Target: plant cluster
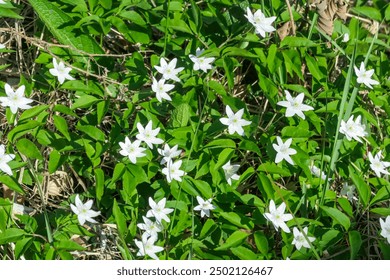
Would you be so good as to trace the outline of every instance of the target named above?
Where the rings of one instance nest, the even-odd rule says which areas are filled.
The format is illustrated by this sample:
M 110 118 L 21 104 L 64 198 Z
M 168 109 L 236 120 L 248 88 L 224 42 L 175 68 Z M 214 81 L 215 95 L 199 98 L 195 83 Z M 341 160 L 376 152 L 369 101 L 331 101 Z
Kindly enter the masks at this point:
M 0 194 L 0 255 L 4 259 L 263 259 L 390 259 L 390 151 L 389 38 L 390 5 L 381 0 L 336 1 L 276 0 L 265 1 L 207 0 L 198 2 L 181 0 L 63 0 L 57 1 L 31 0 L 17 4 L 0 0 L 0 19 L 4 26 L 0 30 L 0 107 L 3 113 L 0 152 Z

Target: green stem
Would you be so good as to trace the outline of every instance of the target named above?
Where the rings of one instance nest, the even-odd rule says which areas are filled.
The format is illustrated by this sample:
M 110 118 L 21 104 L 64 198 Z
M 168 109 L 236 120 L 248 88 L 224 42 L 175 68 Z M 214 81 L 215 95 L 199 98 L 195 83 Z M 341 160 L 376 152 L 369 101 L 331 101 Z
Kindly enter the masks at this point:
M 162 55 L 162 56 L 166 56 L 166 51 L 168 39 L 169 34 L 168 30 L 169 22 L 170 4 L 170 0 L 168 0 L 167 3 L 167 8 L 166 19 L 165 30 L 164 45 L 164 49 Z

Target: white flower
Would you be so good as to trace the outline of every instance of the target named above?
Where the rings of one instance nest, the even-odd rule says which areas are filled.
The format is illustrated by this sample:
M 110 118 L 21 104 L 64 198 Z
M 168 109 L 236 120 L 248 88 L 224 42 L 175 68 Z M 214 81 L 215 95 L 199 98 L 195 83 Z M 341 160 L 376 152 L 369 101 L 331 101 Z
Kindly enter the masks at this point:
M 197 211 L 201 211 L 201 217 L 204 217 L 205 214 L 208 218 L 210 215 L 210 210 L 214 210 L 215 208 L 215 206 L 211 204 L 212 199 L 211 198 L 205 201 L 199 196 L 196 197 L 199 204 L 198 206 L 194 207 L 194 210 Z
M 162 66 L 155 66 L 156 70 L 164 76 L 162 77 L 166 80 L 170 80 L 169 79 L 179 82 L 180 82 L 180 80 L 177 76 L 177 74 L 183 70 L 185 68 L 183 67 L 176 68 L 177 60 L 176 58 L 173 59 L 167 64 L 166 60 L 163 58 L 160 59 L 160 65 Z
M 72 69 L 69 67 L 65 67 L 64 63 L 61 60 L 59 64 L 58 65 L 56 58 L 53 58 L 53 67 L 55 68 L 49 69 L 50 74 L 57 77 L 60 84 L 63 84 L 66 79 L 69 80 L 75 80 L 71 75 L 70 77 L 69 73 Z
M 277 138 L 278 145 L 274 144 L 273 145 L 274 150 L 278 153 L 277 154 L 275 159 L 275 163 L 279 163 L 280 162 L 284 159 L 285 160 L 292 165 L 294 165 L 294 163 L 290 155 L 293 155 L 297 153 L 295 149 L 290 148 L 290 146 L 292 142 L 292 138 L 287 139 L 286 142 L 283 142 L 281 138 L 278 135 Z
M 382 155 L 382 151 L 380 151 L 373 157 L 370 151 L 368 154 L 368 156 L 371 164 L 370 165 L 371 168 L 375 173 L 377 177 L 381 177 L 381 173 L 386 175 L 390 175 L 390 173 L 385 169 L 388 168 L 390 166 L 390 162 L 382 161 L 381 162 Z
M 229 185 L 231 185 L 232 181 L 230 180 L 239 180 L 240 176 L 236 174 L 236 173 L 240 167 L 240 165 L 231 165 L 229 160 L 225 165 L 222 166 L 223 171 L 224 169 L 225 177 Z
M 227 105 L 226 108 L 226 113 L 228 117 L 229 118 L 220 118 L 221 123 L 228 126 L 228 128 L 229 134 L 233 134 L 236 132 L 240 135 L 244 135 L 244 131 L 242 127 L 251 124 L 251 121 L 247 121 L 241 118 L 244 112 L 244 109 L 240 109 L 235 115 L 229 105 Z
M 142 157 L 146 155 L 146 154 L 142 152 L 146 150 L 147 149 L 140 147 L 141 141 L 137 140 L 135 140 L 132 144 L 128 137 L 126 137 L 125 140 L 125 142 L 119 142 L 119 144 L 122 149 L 119 153 L 124 156 L 127 156 L 131 162 L 135 164 L 136 162 L 136 158 L 138 157 Z
M 320 170 L 321 169 L 313 165 L 312 165 L 309 167 L 312 174 L 317 177 L 323 179 L 321 180 L 326 180 L 326 176 L 325 172 Z M 329 179 L 330 181 L 330 178 Z
M 0 0 L 0 4 L 6 4 L 6 2 L 4 0 Z
M 176 145 L 171 149 L 168 144 L 165 144 L 164 146 L 164 150 L 159 148 L 157 150 L 160 155 L 164 157 L 163 158 L 160 163 L 160 164 L 164 164 L 168 162 L 181 154 L 182 150 L 176 150 L 178 149 L 178 145 Z
M 361 124 L 361 115 L 357 116 L 355 121 L 353 120 L 353 116 L 350 116 L 350 117 L 346 123 L 343 119 L 341 122 L 340 129 L 339 128 L 340 133 L 343 133 L 350 142 L 353 138 L 354 139 L 362 144 L 362 140 L 359 138 L 367 135 L 367 133 L 365 130 L 365 125 Z
M 293 98 L 290 94 L 289 91 L 285 90 L 286 97 L 287 101 L 280 101 L 276 104 L 287 108 L 286 111 L 285 116 L 287 117 L 291 117 L 295 115 L 295 114 L 302 118 L 303 119 L 305 119 L 305 114 L 304 116 L 303 111 L 307 111 L 315 109 L 314 108 L 308 105 L 303 104 L 304 94 L 305 93 L 300 93 L 297 97 Z
M 139 123 L 137 123 L 138 132 L 140 132 L 135 137 L 141 141 L 144 141 L 151 149 L 153 148 L 153 144 L 160 144 L 164 142 L 162 139 L 156 137 L 160 130 L 160 128 L 152 129 L 152 121 L 149 121 L 145 128 Z
M 142 237 L 142 241 L 136 240 L 135 241 L 136 246 L 140 249 L 137 253 L 137 256 L 143 256 L 147 255 L 156 260 L 158 260 L 156 253 L 160 252 L 164 250 L 164 248 L 160 246 L 155 246 L 154 243 L 155 243 L 157 239 L 155 236 L 150 236 L 148 239 L 148 236 L 144 235 Z
M 384 222 L 381 218 L 380 221 L 380 223 L 382 231 L 381 232 L 381 236 L 386 237 L 389 244 L 390 242 L 390 216 L 387 216 L 385 221 Z
M 196 51 L 196 55 L 194 55 L 190 54 L 189 57 L 194 64 L 193 69 L 196 71 L 200 69 L 206 73 L 210 69 L 212 69 L 211 63 L 216 59 L 212 57 L 201 57 L 201 55 L 204 51 L 203 49 L 197 48 Z
M 344 42 L 348 42 L 350 38 L 349 35 L 349 33 L 345 33 L 343 36 L 342 42 L 343 41 Z
M 167 165 L 167 167 L 163 168 L 162 171 L 163 174 L 166 175 L 168 183 L 171 183 L 172 180 L 175 180 L 180 182 L 182 181 L 181 177 L 185 175 L 186 173 L 180 169 L 182 162 L 182 160 L 179 160 L 174 163 L 173 164 L 171 160 L 168 160 Z
M 19 87 L 16 91 L 13 90 L 10 85 L 6 83 L 5 86 L 6 97 L 0 97 L 1 106 L 8 107 L 10 107 L 10 109 L 13 114 L 17 113 L 18 109 L 28 109 L 32 107 L 28 104 L 34 101 L 33 100 L 25 97 L 24 96 L 25 86 L 23 85 Z
M 152 236 L 154 236 L 157 240 L 158 232 L 160 232 L 163 230 L 162 225 L 161 223 L 151 221 L 151 220 L 144 216 L 142 217 L 144 222 L 145 223 L 140 223 L 136 225 L 140 228 L 140 229 L 145 231 L 146 232 L 142 235 L 146 235 L 147 237 Z
M 173 212 L 173 209 L 167 208 L 165 208 L 166 200 L 166 198 L 161 199 L 158 203 L 158 205 L 150 196 L 149 201 L 149 205 L 151 208 L 152 209 L 148 211 L 146 215 L 146 217 L 153 217 L 155 218 L 157 222 L 161 223 L 162 220 L 164 220 L 169 223 L 170 221 L 169 217 L 166 215 Z
M 343 185 L 343 187 L 340 193 L 342 195 L 348 196 L 347 197 L 350 202 L 351 201 L 353 200 L 354 195 L 355 187 L 354 185 L 350 185 L 346 182 L 344 182 Z
M 374 70 L 373 69 L 369 70 L 366 71 L 365 67 L 364 62 L 362 62 L 359 70 L 355 65 L 354 68 L 357 78 L 357 82 L 365 84 L 366 86 L 372 89 L 372 85 L 378 85 L 379 83 L 378 81 L 371 79 L 372 75 L 374 74 Z
M 0 49 L 4 49 L 5 48 L 5 45 L 0 43 Z M 0 4 L 3 4 L 0 2 Z M 1 0 L 0 0 L 1 1 Z
M 301 247 L 310 248 L 310 246 L 309 241 L 310 243 L 313 242 L 316 238 L 314 237 L 309 237 L 308 234 L 308 229 L 307 227 L 303 228 L 303 233 L 304 231 L 305 235 L 301 232 L 299 231 L 297 227 L 294 227 L 293 230 L 294 238 L 292 242 L 293 246 L 294 244 L 298 251 L 299 249 L 300 251 Z M 306 234 L 307 238 L 306 240 L 305 236 Z
M 1 144 L 0 147 L 0 170 L 9 175 L 10 176 L 14 175 L 13 174 L 11 169 L 8 164 L 8 162 L 9 162 L 15 158 L 15 155 L 13 154 L 5 154 L 5 146 Z
M 269 209 L 270 213 L 264 213 L 265 218 L 269 221 L 273 223 L 273 225 L 278 232 L 279 226 L 285 233 L 290 233 L 290 229 L 288 227 L 285 222 L 290 220 L 294 217 L 290 214 L 284 214 L 286 208 L 286 204 L 283 202 L 277 209 L 273 200 L 270 201 Z
M 70 205 L 71 208 L 73 212 L 77 215 L 80 225 L 82 225 L 87 221 L 93 223 L 98 223 L 92 218 L 100 215 L 100 211 L 97 212 L 92 210 L 91 209 L 93 202 L 93 200 L 88 200 L 84 205 L 80 199 L 78 194 L 77 193 L 75 200 L 75 205 L 71 204 Z
M 170 96 L 166 93 L 169 91 L 173 89 L 174 87 L 174 85 L 169 84 L 165 84 L 165 79 L 161 79 L 158 81 L 153 77 L 152 91 L 156 93 L 156 97 L 160 103 L 161 101 L 162 103 L 162 99 L 167 99 L 165 100 L 171 101 L 172 100 Z
M 253 15 L 249 7 L 247 9 L 247 13 L 245 16 L 251 24 L 255 27 L 256 31 L 256 33 L 260 34 L 264 39 L 265 35 L 265 32 L 272 32 L 276 30 L 272 25 L 272 24 L 276 19 L 276 17 L 274 16 L 266 18 L 264 14 L 263 14 L 261 10 L 257 10 Z

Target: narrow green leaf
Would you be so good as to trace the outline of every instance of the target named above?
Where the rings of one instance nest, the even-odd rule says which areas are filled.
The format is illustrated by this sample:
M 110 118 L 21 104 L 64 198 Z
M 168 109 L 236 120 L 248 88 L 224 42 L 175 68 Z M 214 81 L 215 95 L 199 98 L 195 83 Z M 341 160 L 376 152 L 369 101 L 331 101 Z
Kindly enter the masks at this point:
M 62 240 L 58 242 L 56 242 L 55 241 L 54 246 L 57 250 L 61 250 L 74 251 L 74 250 L 81 251 L 86 250 L 84 247 L 73 241 L 69 240 Z
M 62 117 L 57 115 L 53 115 L 54 124 L 55 126 L 61 134 L 63 134 L 68 141 L 71 141 L 71 136 L 70 138 L 69 129 L 66 120 Z
M 369 203 L 370 198 L 371 194 L 371 190 L 369 186 L 365 182 L 362 178 L 362 176 L 360 176 L 355 173 L 355 169 L 351 166 L 348 166 L 349 174 L 351 178 L 357 189 L 358 193 L 364 207 L 365 206 L 366 207 Z
M 118 229 L 118 231 L 122 239 L 126 239 L 125 238 L 127 235 L 127 226 L 126 219 L 124 215 L 121 211 L 117 203 L 116 199 L 114 199 L 113 208 L 113 213 Z
M 42 154 L 37 147 L 33 142 L 25 138 L 21 138 L 16 144 L 16 146 L 19 151 L 20 152 L 27 157 L 31 159 L 38 159 L 42 160 L 43 159 Z
M 3 232 L 0 233 L 0 245 L 6 244 L 11 242 L 15 242 L 22 238 L 25 234 L 25 233 L 22 229 L 16 228 L 10 228 L 8 229 L 7 229 Z
M 254 234 L 254 238 L 257 249 L 264 255 L 266 255 L 268 252 L 269 248 L 268 239 L 263 232 L 259 231 L 256 231 Z
M 1 176 L 0 177 L 0 182 L 2 183 L 11 189 L 21 194 L 22 194 L 26 193 L 24 191 L 16 179 L 7 175 L 3 175 Z
M 33 8 L 37 13 L 41 19 L 46 25 L 52 34 L 59 40 L 61 44 L 68 45 L 73 47 L 72 53 L 78 56 L 80 55 L 77 50 L 80 50 L 92 54 L 103 54 L 104 52 L 94 39 L 83 33 L 76 35 L 73 30 L 75 23 L 70 16 L 61 10 L 54 4 L 48 1 L 44 0 L 30 0 L 29 2 Z
M 242 246 L 237 246 L 239 247 L 230 248 L 231 252 L 241 260 L 256 260 L 257 258 L 257 256 L 254 252 L 247 248 Z
M 321 209 L 328 215 L 338 224 L 342 225 L 345 229 L 347 232 L 350 226 L 351 225 L 350 220 L 346 215 L 339 210 L 335 208 L 325 206 L 321 206 Z
M 362 240 L 361 235 L 358 231 L 350 231 L 349 234 L 350 252 L 350 259 L 352 260 L 356 259 L 357 256 L 362 244 Z
M 229 248 L 238 246 L 244 242 L 249 235 L 249 234 L 243 231 L 237 230 L 239 231 L 236 231 L 228 237 L 228 238 L 224 244 L 214 250 L 219 251 L 229 249 Z
M 171 117 L 172 119 L 172 123 L 173 127 L 177 128 L 179 127 L 183 127 L 187 126 L 188 122 L 190 118 L 191 107 L 186 103 L 183 103 L 181 104 L 173 110 Z
M 56 150 L 54 150 L 50 153 L 49 157 L 48 168 L 50 174 L 52 174 L 61 166 L 62 162 L 61 154 Z
M 288 36 L 284 38 L 280 45 L 280 47 L 288 46 L 291 47 L 309 47 L 316 46 L 317 44 L 310 40 L 304 37 L 303 37 Z
M 251 219 L 241 214 L 240 214 L 233 212 L 221 212 L 220 215 L 222 217 L 229 222 L 234 225 L 238 227 L 250 230 L 251 229 L 255 226 L 254 225 L 253 221 L 251 221 Z
M 96 189 L 96 196 L 98 200 L 102 200 L 101 199 L 104 193 L 104 186 L 105 180 L 104 171 L 100 168 L 98 168 L 94 170 L 95 175 Z
M 95 103 L 101 100 L 91 95 L 82 95 L 72 104 L 71 108 L 72 110 L 80 108 L 87 108 L 94 104 Z
M 48 108 L 49 108 L 49 105 L 38 105 L 24 111 L 19 118 L 19 124 L 20 124 L 25 120 L 29 120 Z

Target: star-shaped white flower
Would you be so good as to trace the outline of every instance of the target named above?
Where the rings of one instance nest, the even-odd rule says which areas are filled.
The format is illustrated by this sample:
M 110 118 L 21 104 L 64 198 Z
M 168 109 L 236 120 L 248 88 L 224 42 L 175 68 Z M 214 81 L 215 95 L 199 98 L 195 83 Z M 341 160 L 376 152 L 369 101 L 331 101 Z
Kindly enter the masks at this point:
M 55 68 L 49 69 L 50 74 L 56 77 L 58 77 L 57 78 L 60 84 L 63 84 L 66 79 L 69 80 L 76 80 L 71 76 L 69 74 L 69 72 L 73 69 L 69 67 L 66 67 L 64 63 L 61 60 L 58 64 L 56 58 L 53 58 L 53 67 Z
M 202 219 L 205 215 L 208 217 L 210 216 L 210 210 L 214 210 L 215 208 L 215 206 L 211 204 L 212 198 L 209 199 L 205 201 L 199 196 L 196 197 L 196 198 L 199 204 L 198 206 L 194 207 L 194 211 L 201 211 L 201 215 Z
M 18 109 L 28 109 L 32 107 L 28 104 L 34 101 L 33 100 L 25 97 L 24 96 L 25 86 L 23 85 L 19 87 L 16 91 L 13 90 L 10 85 L 6 83 L 5 86 L 6 97 L 0 97 L 1 106 L 6 107 L 10 107 L 10 109 L 13 114 L 17 113 Z
M 390 167 L 390 162 L 383 161 L 381 160 L 382 156 L 382 151 L 379 151 L 375 156 L 374 158 L 370 151 L 368 154 L 368 157 L 370 162 L 370 166 L 371 168 L 375 173 L 377 177 L 381 177 L 381 174 L 390 175 L 390 173 L 385 169 L 389 167 Z
M 350 142 L 353 138 L 354 139 L 362 144 L 362 139 L 361 141 L 360 137 L 364 137 L 368 134 L 365 130 L 365 125 L 361 124 L 361 115 L 357 116 L 355 121 L 353 120 L 353 116 L 350 116 L 350 117 L 346 123 L 343 119 L 341 122 L 340 129 L 339 128 L 340 133 L 343 133 Z
M 194 55 L 190 54 L 189 57 L 193 63 L 194 63 L 193 68 L 195 71 L 199 70 L 199 69 L 206 73 L 210 69 L 212 69 L 212 65 L 210 64 L 216 59 L 212 57 L 203 57 L 201 56 L 204 51 L 203 49 L 197 48 L 196 51 L 196 55 Z
M 181 164 L 182 164 L 182 160 L 179 160 L 173 163 L 172 162 L 171 160 L 168 160 L 167 165 L 168 166 L 162 169 L 162 173 L 166 176 L 168 183 L 171 183 L 173 179 L 174 180 L 181 182 L 183 180 L 180 178 L 186 174 L 183 170 L 180 170 Z
M 286 208 L 286 204 L 283 202 L 277 209 L 273 200 L 271 200 L 270 203 L 269 208 L 269 212 L 271 213 L 264 213 L 265 218 L 272 223 L 276 230 L 278 231 L 279 227 L 286 233 L 291 233 L 289 227 L 284 223 L 290 220 L 294 217 L 290 214 L 284 214 Z
M 146 217 L 145 216 L 141 217 L 143 218 L 144 223 L 141 223 L 137 224 L 137 227 L 145 231 L 143 235 L 144 235 L 148 236 L 146 237 L 153 236 L 157 239 L 158 233 L 162 231 L 163 229 L 162 224 L 157 222 L 152 221 Z
M 146 154 L 142 152 L 146 150 L 145 148 L 140 147 L 141 141 L 139 140 L 135 140 L 132 144 L 128 137 L 126 137 L 125 140 L 125 142 L 119 142 L 119 144 L 122 150 L 119 151 L 120 154 L 129 158 L 130 161 L 135 164 L 136 162 L 136 158 L 146 156 Z
M 149 121 L 145 128 L 139 123 L 137 123 L 137 128 L 139 133 L 135 136 L 138 140 L 143 141 L 152 149 L 153 148 L 153 144 L 162 144 L 164 141 L 161 139 L 156 137 L 161 129 L 159 127 L 153 130 L 152 128 L 153 124 L 152 121 Z
M 8 162 L 12 161 L 15 157 L 15 155 L 13 154 L 6 154 L 5 151 L 5 146 L 1 144 L 0 147 L 0 170 L 9 175 L 10 176 L 14 175 L 13 174 L 11 169 L 9 165 L 8 166 Z
M 96 223 L 98 222 L 92 218 L 100 215 L 100 211 L 95 211 L 91 210 L 92 204 L 93 204 L 93 200 L 88 200 L 84 205 L 80 199 L 78 194 L 77 193 L 75 200 L 75 205 L 71 204 L 70 205 L 70 206 L 72 210 L 77 216 L 80 225 L 82 225 L 87 221 L 92 223 Z
M 346 182 L 344 182 L 340 194 L 343 195 L 347 196 L 347 199 L 350 201 L 352 201 L 354 197 L 355 186 L 354 185 L 350 185 Z
M 285 160 L 292 165 L 294 165 L 294 163 L 290 155 L 293 155 L 297 153 L 295 149 L 290 148 L 290 146 L 292 142 L 292 138 L 287 139 L 286 142 L 283 142 L 281 138 L 278 135 L 277 138 L 278 145 L 274 144 L 273 145 L 274 150 L 278 153 L 277 154 L 275 159 L 275 163 L 279 163 L 280 162 L 284 159 Z
M 293 246 L 294 244 L 298 251 L 299 250 L 303 247 L 307 248 L 311 248 L 310 247 L 309 241 L 311 243 L 317 238 L 313 237 L 309 237 L 308 234 L 308 229 L 307 227 L 303 228 L 303 233 L 304 231 L 305 235 L 300 231 L 299 231 L 297 227 L 294 227 L 293 230 L 294 238 L 292 242 Z M 307 238 L 306 240 L 305 236 L 306 234 Z
M 175 81 L 180 82 L 180 78 L 177 77 L 178 73 L 182 71 L 184 68 L 185 67 L 180 67 L 176 68 L 177 60 L 176 58 L 172 59 L 168 64 L 164 58 L 161 58 L 160 61 L 160 66 L 155 66 L 156 70 L 161 74 L 162 74 L 164 79 L 166 80 L 170 80 L 170 79 Z
M 246 126 L 251 124 L 251 121 L 247 121 L 241 118 L 244 112 L 244 109 L 241 109 L 236 113 L 233 112 L 229 105 L 227 105 L 226 108 L 226 113 L 228 118 L 220 118 L 221 123 L 228 126 L 229 135 L 230 134 L 234 134 L 236 131 L 240 136 L 244 135 L 244 131 L 242 127 Z
M 147 235 L 142 235 L 142 241 L 136 240 L 135 241 L 136 246 L 140 249 L 137 253 L 137 256 L 143 256 L 147 255 L 152 258 L 156 260 L 158 260 L 156 253 L 163 251 L 164 249 L 163 247 L 154 245 L 157 239 L 155 236 L 150 236 L 149 239 Z
M 236 174 L 240 167 L 240 165 L 231 165 L 230 160 L 227 163 L 222 166 L 223 171 L 224 169 L 225 177 L 229 185 L 231 185 L 232 181 L 230 180 L 239 180 L 240 176 Z
M 169 223 L 170 221 L 169 217 L 167 215 L 174 211 L 170 208 L 165 208 L 166 200 L 166 198 L 161 199 L 157 204 L 150 196 L 149 201 L 149 205 L 151 208 L 152 209 L 148 211 L 146 215 L 146 217 L 153 217 L 155 218 L 157 222 L 161 223 L 162 220 L 164 220 Z
M 174 158 L 179 156 L 181 154 L 182 150 L 178 150 L 178 145 L 173 146 L 175 147 L 170 148 L 168 144 L 165 144 L 163 149 L 158 148 L 157 150 L 160 155 L 164 157 L 162 159 L 160 162 L 162 165 L 170 161 Z
M 302 118 L 303 119 L 305 119 L 305 115 L 304 115 L 303 111 L 307 111 L 315 109 L 314 108 L 308 105 L 303 104 L 304 94 L 305 93 L 300 93 L 298 96 L 293 98 L 290 94 L 289 91 L 285 90 L 286 97 L 287 101 L 280 101 L 276 104 L 287 108 L 286 111 L 285 116 L 287 117 L 291 117 L 295 115 L 295 114 Z
M 274 16 L 266 18 L 264 14 L 263 14 L 261 10 L 257 10 L 253 15 L 249 7 L 247 9 L 247 13 L 245 16 L 251 24 L 255 27 L 256 31 L 256 33 L 260 34 L 263 38 L 266 36 L 266 32 L 272 32 L 276 30 L 272 25 L 272 24 L 276 19 L 276 17 Z
M 158 81 L 153 77 L 152 91 L 156 93 L 156 97 L 160 103 L 162 100 L 163 99 L 170 101 L 172 100 L 170 96 L 166 93 L 169 91 L 173 89 L 174 87 L 174 85 L 169 84 L 165 84 L 165 79 L 161 79 Z
M 321 171 L 321 169 L 317 167 L 312 164 L 309 168 L 312 174 L 317 177 L 323 179 L 321 180 L 326 180 L 326 175 L 324 171 Z M 330 181 L 330 178 L 329 179 Z
M 387 216 L 385 221 L 380 218 L 381 232 L 381 236 L 382 236 L 387 239 L 387 242 L 390 243 L 390 216 Z
M 358 83 L 362 83 L 364 84 L 371 89 L 373 88 L 372 85 L 378 85 L 379 83 L 378 81 L 371 79 L 371 78 L 374 73 L 374 69 L 368 70 L 365 69 L 365 67 L 364 62 L 362 62 L 359 70 L 355 65 L 354 67 L 355 73 L 357 77 L 357 81 Z

